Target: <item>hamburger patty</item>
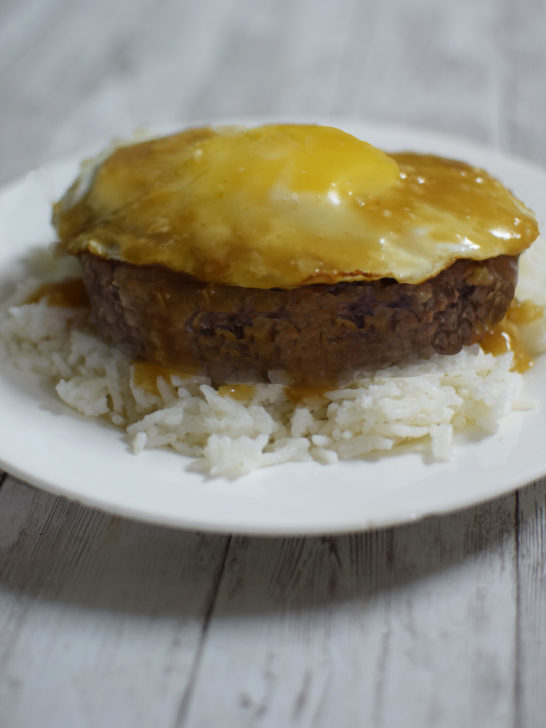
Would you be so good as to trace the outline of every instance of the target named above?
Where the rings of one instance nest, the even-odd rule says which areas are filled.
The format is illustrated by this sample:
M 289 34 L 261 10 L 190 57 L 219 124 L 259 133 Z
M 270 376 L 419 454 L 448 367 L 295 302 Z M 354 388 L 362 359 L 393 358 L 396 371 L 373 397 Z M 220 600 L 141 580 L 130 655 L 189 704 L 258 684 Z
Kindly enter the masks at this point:
M 420 284 L 404 284 L 385 278 L 369 282 L 340 282 L 331 285 L 319 284 L 286 289 L 256 289 L 203 282 L 160 266 L 139 266 L 107 259 L 85 252 L 80 255 L 94 319 L 100 333 L 134 359 L 141 359 L 169 367 L 206 373 L 216 382 L 267 380 L 268 372 L 275 370 L 287 372 L 295 383 L 322 385 L 340 382 L 355 372 L 386 366 L 414 356 L 425 357 L 435 352 L 454 355 L 464 346 L 476 342 L 503 317 L 513 297 L 517 276 L 517 256 L 501 256 L 481 261 L 459 260 L 436 276 Z

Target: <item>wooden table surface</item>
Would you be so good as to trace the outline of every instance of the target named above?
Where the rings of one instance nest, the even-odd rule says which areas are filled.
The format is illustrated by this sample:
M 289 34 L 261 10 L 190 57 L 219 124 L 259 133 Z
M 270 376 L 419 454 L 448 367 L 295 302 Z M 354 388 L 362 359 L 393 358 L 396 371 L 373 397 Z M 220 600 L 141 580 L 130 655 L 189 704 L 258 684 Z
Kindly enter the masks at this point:
M 0 472 L 0 727 L 109 727 L 285 726 L 442 728 L 448 726 L 534 727 L 546 725 L 546 480 L 515 493 L 465 511 L 394 528 L 329 538 L 259 538 L 208 535 L 131 522 L 54 497 Z M 40 164 L 142 125 L 245 115 L 351 117 L 457 134 L 546 166 L 546 41 L 546 4 L 541 0 L 412 0 L 336 0 L 117 0 L 3 0 L 0 4 L 0 181 L 7 181 Z

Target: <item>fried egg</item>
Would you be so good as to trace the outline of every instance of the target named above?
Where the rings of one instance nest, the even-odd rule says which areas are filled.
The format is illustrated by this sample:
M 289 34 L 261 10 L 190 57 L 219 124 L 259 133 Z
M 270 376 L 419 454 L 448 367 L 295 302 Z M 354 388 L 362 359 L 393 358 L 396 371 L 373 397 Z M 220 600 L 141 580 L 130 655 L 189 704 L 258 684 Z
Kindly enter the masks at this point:
M 140 265 L 161 265 L 204 281 L 256 288 L 291 288 L 308 284 L 393 278 L 399 282 L 417 284 L 435 276 L 459 258 L 482 260 L 502 255 L 518 255 L 539 235 L 535 216 L 498 181 L 483 170 L 460 161 L 410 152 L 388 154 L 337 128 L 317 125 L 272 124 L 253 128 L 230 127 L 190 129 L 177 134 L 117 148 L 84 172 L 55 207 L 54 220 L 63 247 L 72 254 L 88 251 L 98 256 Z

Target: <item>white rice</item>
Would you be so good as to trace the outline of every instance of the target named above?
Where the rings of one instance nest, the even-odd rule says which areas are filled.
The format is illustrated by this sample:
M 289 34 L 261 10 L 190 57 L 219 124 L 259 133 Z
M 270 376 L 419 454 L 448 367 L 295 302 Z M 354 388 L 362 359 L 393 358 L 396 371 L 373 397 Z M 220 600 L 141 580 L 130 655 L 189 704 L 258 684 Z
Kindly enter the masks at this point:
M 52 307 L 43 302 L 28 304 L 24 302 L 44 281 L 66 277 L 70 265 L 43 252 L 31 259 L 30 274 L 0 306 L 0 356 L 18 368 L 50 380 L 61 400 L 85 416 L 105 418 L 125 430 L 136 454 L 146 448 L 169 447 L 201 462 L 202 470 L 213 476 L 237 477 L 256 468 L 292 461 L 314 460 L 325 464 L 389 452 L 405 443 L 422 449 L 426 458 L 445 461 L 451 456 L 453 440 L 460 433 L 495 433 L 501 421 L 511 410 L 530 406 L 523 396 L 523 376 L 511 370 L 512 355 L 492 356 L 474 345 L 453 356 L 439 356 L 404 367 L 394 366 L 356 379 L 345 386 L 294 402 L 282 384 L 258 384 L 238 392 L 238 398 L 217 391 L 206 377 L 160 376 L 154 388 L 136 386 L 133 362 L 94 335 L 86 310 Z M 545 281 L 546 255 L 536 250 L 521 287 L 544 296 L 544 285 L 530 281 L 538 270 Z M 544 316 L 532 324 L 535 353 L 546 348 L 546 325 Z M 537 264 L 536 255 L 544 256 Z

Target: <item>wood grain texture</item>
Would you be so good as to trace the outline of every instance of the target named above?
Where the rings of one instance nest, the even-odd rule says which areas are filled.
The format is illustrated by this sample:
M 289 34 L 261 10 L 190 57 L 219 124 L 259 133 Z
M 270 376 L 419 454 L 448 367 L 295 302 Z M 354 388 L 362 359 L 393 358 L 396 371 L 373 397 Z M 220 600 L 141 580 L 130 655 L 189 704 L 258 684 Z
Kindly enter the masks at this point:
M 32 489 L 0 473 L 0 725 L 15 728 L 37 725 L 83 727 L 320 726 L 533 728 L 544 724 L 546 665 L 546 480 L 477 508 L 407 526 L 329 539 L 223 538 L 145 526 L 105 515 Z M 540 0 L 461 0 L 457 3 L 350 0 L 272 0 L 132 1 L 6 0 L 0 4 L 1 183 L 39 164 L 143 125 L 233 116 L 352 117 L 458 134 L 546 164 L 546 141 L 543 130 L 546 90 L 540 75 L 546 67 L 546 5 Z
M 546 108 L 546 87 L 537 80 L 542 78 L 546 67 L 546 56 L 544 40 L 544 33 L 546 29 L 546 5 L 540 0 L 527 0 L 524 4 L 520 4 L 515 0 L 505 3 L 505 19 L 502 29 L 505 52 L 501 59 L 504 90 L 502 114 L 506 121 L 507 136 L 503 145 L 518 155 L 544 167 L 546 163 L 546 146 L 541 122 Z
M 470 0 L 445 6 L 426 0 L 410 4 L 391 0 L 381 3 L 341 0 L 338 4 L 308 0 L 292 3 L 266 0 L 257 6 L 249 0 L 192 3 L 164 0 L 159 6 L 147 0 L 118 2 L 114 8 L 105 0 L 93 3 L 27 0 L 13 7 L 0 31 L 2 43 L 0 85 L 3 95 L 2 137 L 14 145 L 4 159 L 0 179 L 7 180 L 35 165 L 140 125 L 242 115 L 356 116 L 457 133 L 479 140 L 514 146 L 522 124 L 522 108 L 528 127 L 546 102 L 544 91 L 535 84 L 530 70 L 544 57 L 539 43 L 541 22 L 533 26 L 526 4 L 543 19 L 545 11 L 533 0 L 516 5 L 486 0 L 476 4 Z M 521 151 L 536 154 L 541 145 L 517 144 Z
M 213 725 L 219 706 L 206 698 L 211 685 L 222 685 L 222 675 L 234 674 L 228 689 L 219 693 L 222 717 L 231 726 L 386 726 L 513 725 L 513 672 L 516 625 L 513 498 L 506 498 L 474 510 L 410 526 L 332 539 L 288 540 L 282 543 L 238 538 L 232 543 L 190 709 L 181 726 Z
M 544 689 L 546 667 L 546 480 L 542 480 L 536 487 L 523 489 L 518 495 L 518 572 L 517 595 L 518 628 L 517 637 L 516 706 L 517 725 L 528 726 L 538 726 L 544 724 L 546 712 L 546 695 Z
M 208 615 L 215 598 L 216 585 L 224 563 L 227 539 L 140 525 L 104 515 L 61 499 L 52 498 L 9 479 L 0 492 L 0 725 L 7 726 L 94 726 L 98 725 L 143 726 L 173 724 L 181 697 L 191 680 Z

